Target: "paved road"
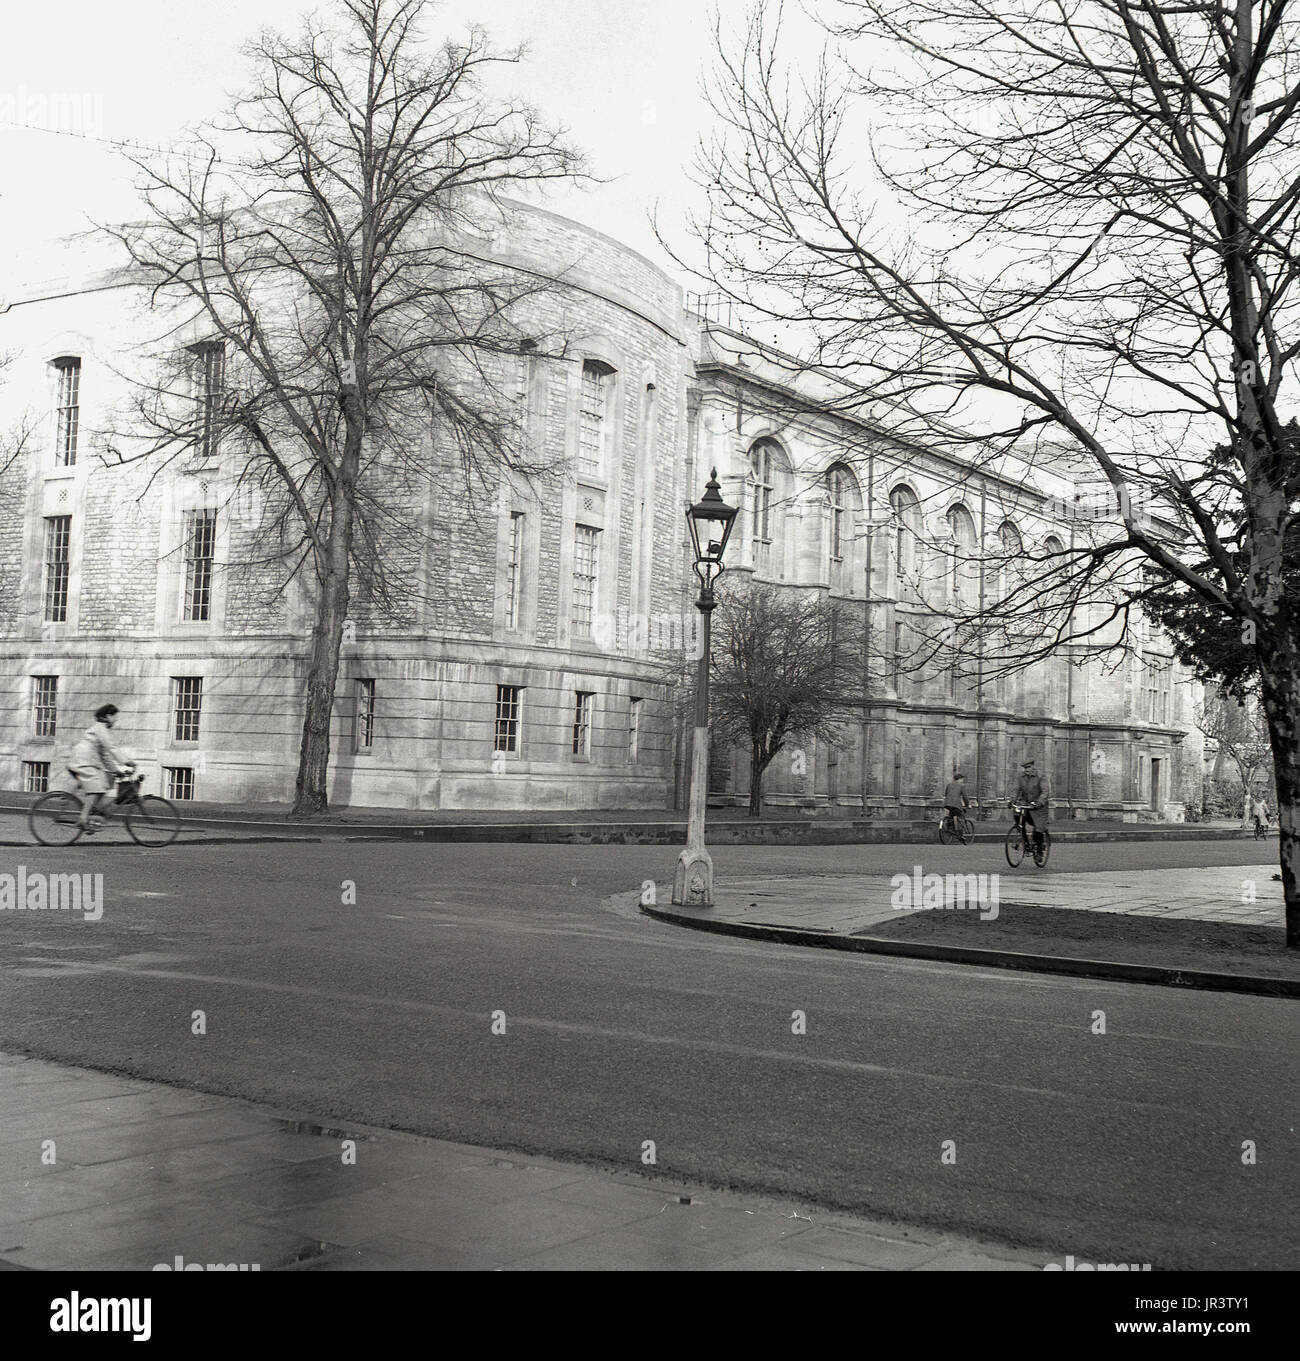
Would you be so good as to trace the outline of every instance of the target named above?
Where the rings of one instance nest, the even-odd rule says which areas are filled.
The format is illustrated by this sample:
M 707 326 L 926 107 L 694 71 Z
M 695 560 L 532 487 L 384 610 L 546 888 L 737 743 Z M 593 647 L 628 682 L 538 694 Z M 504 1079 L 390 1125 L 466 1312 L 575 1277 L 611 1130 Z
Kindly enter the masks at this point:
M 0 913 L 0 1047 L 450 1138 L 638 1169 L 648 1139 L 664 1173 L 996 1237 L 1082 1259 L 1199 1267 L 1300 1267 L 1298 1005 L 1287 1002 L 988 972 L 717 940 L 656 924 L 601 900 L 670 874 L 673 856 L 653 847 L 322 845 L 184 846 L 162 853 L 113 846 L 4 852 L 0 867 L 105 873 L 105 916 L 95 925 L 52 914 Z M 992 869 L 997 848 L 881 847 L 721 849 L 717 872 L 908 870 L 923 850 L 927 865 Z M 1063 847 L 1047 872 L 1259 861 L 1255 843 Z M 192 1035 L 193 1011 L 206 1012 L 206 1036 Z M 806 1012 L 807 1034 L 792 1034 L 793 1011 Z M 1242 1165 L 1243 1140 L 1254 1141 L 1257 1163 Z M 492 1035 L 492 1012 L 505 1012 L 505 1035 Z M 1095 1011 L 1106 1012 L 1106 1035 L 1091 1033 Z

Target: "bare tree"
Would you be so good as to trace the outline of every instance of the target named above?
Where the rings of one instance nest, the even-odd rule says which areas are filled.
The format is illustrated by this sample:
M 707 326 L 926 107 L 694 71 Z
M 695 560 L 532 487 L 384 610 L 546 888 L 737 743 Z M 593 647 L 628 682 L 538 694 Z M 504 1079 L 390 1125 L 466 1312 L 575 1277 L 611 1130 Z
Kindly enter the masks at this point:
M 1300 32 L 1287 0 L 1066 0 L 1046 7 L 1033 0 L 848 0 L 822 8 L 834 45 L 805 79 L 786 74 L 781 11 L 760 3 L 736 43 L 721 33 L 716 103 L 723 127 L 703 155 L 709 210 L 698 225 L 709 286 L 742 306 L 752 323 L 799 334 L 807 361 L 859 384 L 858 411 L 1000 469 L 1009 459 L 1072 467 L 1107 488 L 1111 512 L 1043 560 L 1037 575 L 1061 602 L 1041 644 L 1112 645 L 1131 604 L 1174 579 L 1235 625 L 1254 652 L 1276 765 L 1287 946 L 1300 949 L 1300 621 L 1284 583 L 1284 544 L 1300 506 L 1280 411 L 1294 408 L 1294 363 L 1299 353 L 1296 238 L 1300 220 Z M 1155 586 L 1142 565 L 1162 569 Z
M 1194 715 L 1198 728 L 1216 750 L 1216 778 L 1223 760 L 1231 760 L 1240 780 L 1243 800 L 1242 827 L 1250 826 L 1252 801 L 1258 786 L 1272 781 L 1272 750 L 1268 725 L 1257 696 L 1239 700 L 1225 693 L 1207 697 L 1206 703 L 1198 707 Z
M 714 619 L 711 664 L 711 721 L 717 735 L 748 747 L 750 754 L 749 814 L 761 816 L 763 775 L 772 761 L 792 740 L 838 741 L 838 728 L 846 715 L 845 696 L 860 692 L 863 670 L 862 613 L 841 602 L 830 601 L 821 594 L 751 583 L 720 590 Z
M 36 431 L 36 419 L 30 411 L 22 411 L 11 424 L 0 431 L 0 480 L 27 454 Z M 0 353 L 0 389 L 5 385 L 6 376 L 13 363 L 12 355 Z
M 0 522 L 8 526 L 19 526 L 23 521 L 29 470 L 24 466 L 37 428 L 37 420 L 30 411 L 20 410 L 15 415 L 11 423 L 0 429 Z M 17 627 L 19 602 L 16 589 L 0 590 L 0 629 Z M 7 374 L 12 364 L 12 356 L 0 353 L 0 391 L 4 388 Z
M 492 259 L 486 241 L 508 212 L 504 193 L 580 173 L 580 157 L 530 109 L 485 94 L 485 77 L 522 54 L 495 52 L 481 29 L 434 46 L 421 33 L 427 0 L 336 0 L 333 26 L 311 21 L 298 39 L 266 34 L 251 47 L 257 84 L 204 139 L 202 154 L 138 161 L 148 208 L 144 222 L 114 231 L 155 300 L 180 308 L 187 334 L 213 343 L 185 346 L 142 392 L 130 420 L 110 446 L 119 458 L 162 460 L 220 449 L 266 506 L 259 542 L 266 557 L 298 577 L 314 606 L 294 813 L 306 816 L 326 809 L 330 722 L 349 601 L 358 581 L 368 598 L 399 612 L 419 575 L 389 553 L 421 535 L 429 482 L 459 470 L 466 504 L 495 491 L 504 470 L 537 471 L 522 437 L 510 372 L 522 359 L 556 352 L 557 338 L 537 326 L 529 305 L 554 282 Z

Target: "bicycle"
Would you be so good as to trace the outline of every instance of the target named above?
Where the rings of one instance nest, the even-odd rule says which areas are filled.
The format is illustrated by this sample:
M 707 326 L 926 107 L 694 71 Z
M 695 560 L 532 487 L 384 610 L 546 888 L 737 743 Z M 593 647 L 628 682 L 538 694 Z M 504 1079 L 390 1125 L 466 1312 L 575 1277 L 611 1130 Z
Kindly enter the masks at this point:
M 1271 815 L 1265 821 L 1255 817 L 1254 826 L 1254 838 L 1257 840 L 1264 839 L 1268 834 L 1271 829 Z
M 96 814 L 104 820 L 101 826 L 115 816 L 122 816 L 129 834 L 138 845 L 149 848 L 161 848 L 171 844 L 179 833 L 181 822 L 180 813 L 169 800 L 157 795 L 142 795 L 139 790 L 146 776 L 129 766 L 126 774 L 118 777 L 114 802 Z M 62 790 L 45 793 L 35 800 L 28 813 L 29 830 L 37 843 L 46 846 L 67 847 L 80 840 L 88 829 L 81 824 L 82 799 L 76 794 Z
M 1007 861 L 1013 867 L 1019 866 L 1024 857 L 1028 842 L 1032 842 L 1032 857 L 1036 866 L 1040 868 L 1045 866 L 1049 858 L 1051 842 L 1050 833 L 1046 828 L 1034 829 L 1031 824 L 1027 826 L 1025 820 L 1026 806 L 1012 804 L 1014 822 L 1007 834 L 1004 848 Z
M 942 844 L 953 845 L 959 842 L 967 846 L 973 841 L 974 829 L 971 819 L 963 814 L 959 817 L 955 816 L 951 810 L 945 810 L 945 815 L 939 827 L 939 839 Z

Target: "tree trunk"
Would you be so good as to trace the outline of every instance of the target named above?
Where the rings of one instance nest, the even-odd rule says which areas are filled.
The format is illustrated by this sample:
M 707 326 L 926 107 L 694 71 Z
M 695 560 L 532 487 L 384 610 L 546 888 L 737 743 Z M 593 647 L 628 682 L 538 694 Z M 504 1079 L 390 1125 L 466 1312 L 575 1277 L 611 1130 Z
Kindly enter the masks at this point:
M 342 636 L 347 613 L 349 594 L 346 572 L 341 576 L 331 571 L 321 585 L 316 619 L 313 628 L 304 717 L 293 816 L 309 816 L 325 812 L 328 807 L 328 772 L 330 753 L 330 732 L 341 652 Z
M 1286 944 L 1289 949 L 1300 949 L 1300 649 L 1292 638 L 1259 647 L 1261 688 L 1274 759 L 1279 833 L 1279 854 L 1283 891 L 1286 907 Z
M 1237 761 L 1235 762 L 1242 785 L 1243 811 L 1241 825 L 1242 829 L 1250 829 L 1253 825 L 1251 814 L 1252 806 L 1250 783 L 1247 771 L 1243 762 Z
M 761 816 L 762 808 L 762 782 L 766 764 L 759 748 L 755 743 L 751 750 L 751 775 L 748 812 L 749 816 L 757 818 Z
M 305 817 L 323 813 L 328 809 L 328 773 L 330 753 L 330 732 L 340 661 L 343 632 L 349 605 L 349 565 L 353 520 L 355 483 L 359 462 L 364 421 L 357 390 L 354 384 L 340 396 L 347 422 L 344 451 L 331 495 L 331 518 L 313 632 L 293 816 Z

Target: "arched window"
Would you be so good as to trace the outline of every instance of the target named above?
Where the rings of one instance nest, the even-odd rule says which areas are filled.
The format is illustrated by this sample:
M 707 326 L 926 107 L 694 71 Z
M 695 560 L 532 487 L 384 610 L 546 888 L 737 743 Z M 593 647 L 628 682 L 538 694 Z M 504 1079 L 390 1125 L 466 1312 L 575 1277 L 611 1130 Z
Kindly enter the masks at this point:
M 1066 569 L 1065 546 L 1059 538 L 1053 535 L 1045 539 L 1038 554 L 1034 573 L 1039 594 L 1039 607 L 1044 615 L 1044 626 L 1051 628 L 1053 634 L 1067 629 L 1069 614 L 1067 599 L 1068 591 L 1064 586 Z M 1063 583 L 1059 588 L 1057 582 Z
M 999 559 L 997 581 L 998 600 L 1006 600 L 1013 589 L 1018 570 L 1018 564 L 1023 555 L 1023 543 L 1019 533 L 1010 521 L 1004 521 L 999 531 Z
M 974 521 L 968 510 L 960 503 L 949 511 L 948 518 L 953 540 L 953 549 L 950 574 L 950 591 L 953 602 L 964 608 L 974 607 L 978 602 L 978 565 L 975 561 L 977 541 Z
M 828 577 L 831 591 L 852 593 L 856 576 L 854 569 L 854 548 L 856 532 L 856 519 L 861 507 L 861 499 L 856 477 L 846 465 L 837 462 L 826 471 L 824 481 L 829 518 L 827 528 Z
M 1005 603 L 1012 597 L 1021 578 L 1021 565 L 1024 553 L 1023 540 L 1012 522 L 1007 519 L 999 528 L 999 554 L 996 589 L 999 602 Z M 1000 670 L 996 684 L 998 702 L 1019 715 L 1024 710 L 1024 675 L 1022 671 L 1014 671 L 1010 675 Z M 998 666 L 1006 665 L 1006 654 L 1014 650 L 1007 645 L 1010 634 L 1009 621 L 1004 618 L 999 634 L 1001 639 L 996 645 L 1003 654 Z
M 750 485 L 752 494 L 751 527 L 752 562 L 755 571 L 764 575 L 783 575 L 784 565 L 778 531 L 783 521 L 784 503 L 788 490 L 788 462 L 780 445 L 772 440 L 763 439 L 755 443 L 750 450 Z
M 909 487 L 901 485 L 892 490 L 889 498 L 895 521 L 893 556 L 897 596 L 913 599 L 917 598 L 918 545 L 920 526 L 920 511 L 918 499 Z
M 1064 714 L 1068 708 L 1069 658 L 1063 645 L 1053 653 L 1047 668 L 1046 703 L 1049 714 Z M 1070 629 L 1070 615 L 1064 592 L 1054 593 L 1044 598 L 1050 609 L 1049 617 L 1044 621 L 1049 639 L 1068 634 Z M 1065 544 L 1054 534 L 1043 541 L 1043 553 L 1046 560 L 1040 569 L 1042 573 L 1050 576 L 1061 573 L 1065 566 L 1065 558 L 1052 556 L 1066 553 Z

